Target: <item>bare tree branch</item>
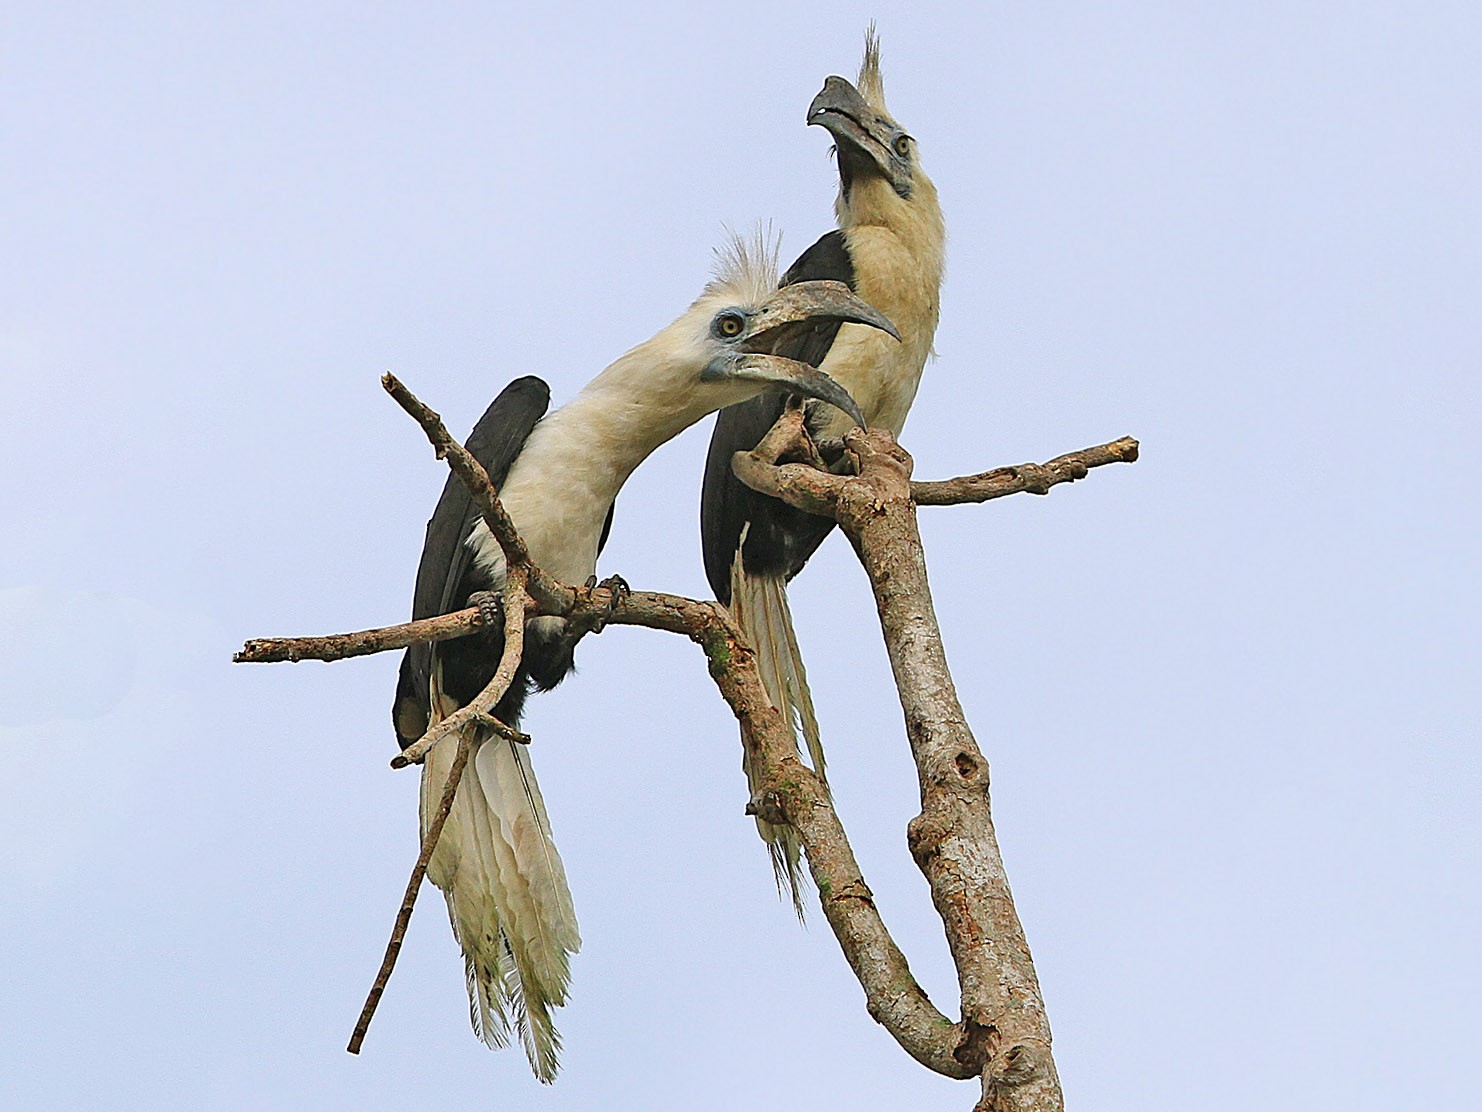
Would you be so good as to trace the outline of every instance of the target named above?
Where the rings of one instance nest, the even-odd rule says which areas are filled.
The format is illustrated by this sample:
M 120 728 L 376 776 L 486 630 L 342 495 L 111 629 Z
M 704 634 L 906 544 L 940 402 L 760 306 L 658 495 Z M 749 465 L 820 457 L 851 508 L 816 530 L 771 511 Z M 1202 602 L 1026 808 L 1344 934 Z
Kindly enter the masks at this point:
M 1092 467 L 1138 459 L 1139 442 L 1129 437 L 1061 456 L 1042 464 L 1021 464 L 941 481 L 911 481 L 911 495 L 918 505 L 938 506 L 987 501 L 1017 493 L 1045 494 L 1050 487 L 1083 478 Z M 484 627 L 480 610 L 473 607 L 439 616 L 360 632 L 309 637 L 249 639 L 232 660 L 239 663 L 267 663 L 310 660 L 331 661 L 465 636 Z M 787 454 L 799 445 L 794 436 L 801 425 L 787 425 L 783 419 L 774 428 L 781 437 L 771 444 L 765 441 L 733 465 L 750 486 L 826 516 L 832 516 L 835 487 L 823 481 L 812 481 L 821 469 L 805 464 L 768 465 L 767 459 Z M 599 587 L 583 605 L 577 601 L 575 588 L 561 588 L 551 594 L 555 605 L 539 605 L 533 613 L 575 616 L 590 606 L 593 612 L 611 605 L 611 596 Z M 650 624 L 642 621 L 623 622 L 616 616 L 620 612 L 655 614 L 662 610 L 657 594 L 644 599 L 638 591 L 626 605 L 620 604 L 612 620 L 620 624 Z M 418 406 L 422 405 L 396 380 L 393 397 L 403 394 Z M 436 446 L 447 433 L 439 422 L 430 436 Z M 435 422 L 437 416 L 422 406 Z
M 438 813 L 430 824 L 391 933 L 384 959 L 346 1049 L 357 1053 L 394 968 L 426 870 L 452 806 L 477 730 L 487 728 L 512 740 L 528 742 L 529 738 L 494 718 L 491 711 L 511 686 L 523 659 L 525 621 L 530 605 L 529 583 L 543 578 L 530 561 L 528 550 L 501 504 L 485 469 L 462 445 L 453 440 L 438 416 L 388 373 L 381 382 L 394 399 L 418 421 L 439 455 L 447 460 L 481 510 L 483 517 L 504 553 L 506 567 L 502 593 L 504 613 L 504 645 L 494 676 L 472 702 L 429 728 L 425 735 L 391 760 L 393 768 L 419 761 L 442 739 L 456 733 L 459 747 L 445 785 Z M 367 642 L 388 642 L 387 630 L 379 630 L 377 638 L 329 638 L 332 649 L 342 649 L 346 641 L 364 652 L 380 650 L 366 648 Z
M 488 714 L 508 688 L 521 661 L 525 620 L 536 615 L 655 628 L 683 635 L 703 647 L 714 682 L 740 722 L 761 776 L 747 812 L 796 827 L 827 919 L 865 993 L 869 1012 L 922 1065 L 952 1078 L 981 1077 L 983 1095 L 975 1112 L 1060 1112 L 1063 1108 L 1038 981 L 1007 883 L 989 809 L 988 767 L 966 723 L 943 653 L 915 518 L 915 506 L 981 501 L 1021 492 L 1038 493 L 1082 477 L 1094 466 L 1137 459 L 1137 441 L 1127 438 L 1050 460 L 934 483 L 910 483 L 911 459 L 886 432 L 856 430 L 843 440 L 860 473 L 841 477 L 822 470 L 797 409 L 786 412 L 755 452 L 737 454 L 732 465 L 743 483 L 809 511 L 837 518 L 870 574 L 919 777 L 923 810 L 908 826 L 908 845 L 930 886 L 959 975 L 963 1019 L 955 1024 L 931 1004 L 884 925 L 827 791 L 816 775 L 798 759 L 788 730 L 767 698 L 750 649 L 725 606 L 666 594 L 564 586 L 538 572 L 478 462 L 450 437 L 437 416 L 388 374 L 383 385 L 418 422 L 473 496 L 506 554 L 505 647 L 495 677 L 473 702 L 442 722 L 392 762 L 399 767 L 416 761 L 441 738 L 458 731 L 460 750 L 404 897 L 386 955 L 349 1047 L 357 1052 L 395 961 L 425 870 L 452 802 L 476 729 L 490 729 L 514 740 L 530 740 Z M 233 659 L 240 661 L 338 659 L 467 635 L 484 625 L 478 608 L 350 635 L 250 640 Z
M 1084 478 L 1090 469 L 1112 463 L 1135 462 L 1141 446 L 1134 438 L 1124 437 L 1106 444 L 1063 455 L 1042 464 L 1028 463 L 940 481 L 909 482 L 909 493 L 917 505 L 935 506 L 982 502 L 1018 493 L 1045 494 L 1054 486 Z M 772 461 L 794 455 L 794 437 L 801 434 L 802 418 L 789 411 L 781 416 L 769 437 L 750 453 L 738 453 L 733 462 L 733 471 L 748 486 L 812 513 L 830 517 L 836 516 L 836 503 L 849 476 L 839 476 L 806 463 Z M 846 437 L 846 449 L 853 451 L 853 442 Z
M 248 640 L 232 659 L 237 663 L 298 662 L 304 660 L 332 661 L 404 648 L 416 643 L 430 643 L 468 635 L 485 627 L 482 613 L 476 606 L 464 610 L 396 625 L 351 633 L 297 638 L 261 638 Z
M 489 530 L 504 552 L 507 566 L 524 565 L 529 571 L 527 587 L 530 597 L 542 605 L 557 609 L 571 606 L 571 589 L 554 581 L 532 564 L 526 547 L 510 518 L 499 502 L 493 485 L 484 469 L 466 448 L 452 437 L 437 414 L 418 399 L 394 376 L 389 373 L 382 376 L 382 386 L 419 424 L 436 450 L 438 458 L 445 459 L 478 505 Z
M 1028 946 L 1012 900 L 991 820 L 988 765 L 968 728 L 946 661 L 929 588 L 913 498 L 910 456 L 883 430 L 855 431 L 844 438 L 860 469 L 857 476 L 837 476 L 795 464 L 772 465 L 758 452 L 736 454 L 733 467 L 741 481 L 802 509 L 834 516 L 851 540 L 871 580 L 919 777 L 923 811 L 908 825 L 908 847 L 928 880 L 959 976 L 965 1037 L 953 1054 L 982 1077 L 983 1094 L 977 1112 L 1061 1112 L 1064 1103 L 1051 1051 L 1051 1036 Z M 1035 475 L 984 474 L 930 492 L 943 499 L 976 500 L 1006 483 L 1026 491 L 1079 477 L 1090 464 L 1135 458 L 1136 442 L 1124 441 L 1054 461 Z
M 767 697 L 751 650 L 729 612 L 718 603 L 636 593 L 610 619 L 614 623 L 644 625 L 683 634 L 704 648 L 711 677 L 739 720 L 747 726 L 744 734 L 756 748 L 757 767 L 763 770 L 761 784 L 747 809 L 771 820 L 789 822 L 798 830 L 826 917 L 865 993 L 870 1014 L 883 1024 L 911 1056 L 933 1071 L 963 1080 L 978 1072 L 952 1055 L 965 1033 L 934 1006 L 911 974 L 906 959 L 885 927 L 828 793 L 816 774 L 798 759 L 789 731 Z
M 466 448 L 454 439 L 443 424 L 439 415 L 413 395 L 395 376 L 388 372 L 381 377 L 382 385 L 395 401 L 418 422 L 436 450 L 438 458 L 445 460 L 480 507 L 491 533 L 499 543 L 510 563 L 530 564 L 529 554 L 512 521 L 497 500 L 497 492 L 484 469 Z

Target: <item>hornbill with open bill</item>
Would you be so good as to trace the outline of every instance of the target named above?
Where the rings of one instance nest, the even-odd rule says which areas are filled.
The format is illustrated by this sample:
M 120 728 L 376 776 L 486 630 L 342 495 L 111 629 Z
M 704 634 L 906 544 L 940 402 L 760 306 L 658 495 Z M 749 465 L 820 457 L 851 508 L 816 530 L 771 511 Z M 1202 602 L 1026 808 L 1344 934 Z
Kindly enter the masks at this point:
M 703 416 L 779 385 L 860 417 L 848 394 L 808 363 L 772 354 L 801 330 L 846 322 L 893 333 L 891 323 L 838 282 L 821 281 L 778 287 L 775 256 L 737 241 L 700 297 L 676 321 L 611 364 L 566 405 L 545 417 L 550 391 L 538 377 L 519 378 L 503 390 L 474 428 L 467 446 L 486 468 L 538 568 L 568 584 L 589 581 L 607 534 L 615 497 L 632 471 L 653 451 Z M 486 733 L 468 763 L 427 873 L 446 896 L 454 931 L 464 953 L 474 1029 L 490 1047 L 505 1046 L 514 1027 L 540 1080 L 554 1078 L 559 1045 L 550 1010 L 566 1001 L 569 957 L 580 945 L 572 901 L 526 746 Z M 450 476 L 429 524 L 414 591 L 413 617 L 422 618 L 493 600 L 504 580 L 504 557 L 460 481 Z M 494 621 L 470 637 L 407 649 L 393 706 L 393 723 L 403 749 L 479 693 L 493 675 L 503 647 L 502 625 Z M 561 618 L 538 617 L 528 623 L 522 667 L 493 716 L 514 727 L 528 692 L 552 688 L 573 669 L 573 649 L 582 632 Z M 421 811 L 424 834 L 450 773 L 455 746 L 444 740 L 426 758 L 422 774 Z
M 939 291 L 944 269 L 945 230 L 935 187 L 920 166 L 916 141 L 890 115 L 885 105 L 877 39 L 870 28 L 856 85 L 832 75 L 809 106 L 807 124 L 825 127 L 834 137 L 840 189 L 835 208 L 838 226 L 811 246 L 783 276 L 783 284 L 822 279 L 841 281 L 893 320 L 901 342 L 867 329 L 829 321 L 797 335 L 785 354 L 817 365 L 852 393 L 869 425 L 900 433 L 931 349 L 939 314 Z M 747 488 L 732 473 L 733 454 L 753 449 L 784 409 L 785 399 L 773 393 L 727 408 L 717 418 L 705 469 L 701 503 L 702 548 L 707 576 L 717 598 L 728 605 L 758 654 L 758 662 L 770 699 L 793 729 L 800 722 L 812 765 L 822 777 L 825 770 L 819 731 L 784 589 L 832 529 L 834 521 L 799 510 Z M 785 882 L 801 915 L 799 847 L 793 830 L 757 819 L 758 829 L 768 843 L 780 888 Z M 809 403 L 806 424 L 815 439 L 838 439 L 851 427 L 843 413 Z M 743 766 L 755 786 L 749 746 L 743 745 Z

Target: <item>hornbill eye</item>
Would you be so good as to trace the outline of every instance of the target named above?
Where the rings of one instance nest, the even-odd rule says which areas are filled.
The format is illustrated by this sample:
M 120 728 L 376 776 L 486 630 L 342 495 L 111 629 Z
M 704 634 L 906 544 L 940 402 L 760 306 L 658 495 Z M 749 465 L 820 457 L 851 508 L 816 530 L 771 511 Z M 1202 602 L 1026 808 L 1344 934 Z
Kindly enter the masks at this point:
M 895 154 L 902 158 L 908 157 L 910 148 L 910 141 L 908 135 L 902 134 L 896 137 L 893 143 L 893 149 Z
M 712 326 L 714 333 L 719 337 L 729 339 L 740 335 L 744 329 L 745 319 L 741 313 L 734 311 L 726 311 L 717 315 L 714 320 Z

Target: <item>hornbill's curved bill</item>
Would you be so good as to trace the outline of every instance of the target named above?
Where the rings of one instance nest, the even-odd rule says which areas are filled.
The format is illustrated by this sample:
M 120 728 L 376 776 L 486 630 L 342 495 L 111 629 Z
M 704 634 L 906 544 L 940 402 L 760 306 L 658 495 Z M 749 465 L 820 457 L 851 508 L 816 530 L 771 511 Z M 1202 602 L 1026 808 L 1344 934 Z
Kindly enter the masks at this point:
M 518 379 L 502 392 L 474 428 L 467 445 L 487 470 L 537 566 L 568 584 L 589 580 L 610 526 L 614 499 L 631 472 L 656 448 L 708 413 L 779 386 L 845 411 L 853 422 L 861 415 L 847 393 L 813 366 L 774 351 L 793 331 L 847 322 L 894 335 L 891 323 L 839 282 L 819 281 L 777 289 L 775 262 L 737 244 L 717 278 L 678 320 L 610 365 L 565 406 L 545 417 L 550 391 L 538 377 Z M 581 945 L 572 902 L 526 746 L 487 734 L 468 763 L 427 873 L 444 894 L 464 956 L 474 1029 L 490 1046 L 503 1046 L 517 1030 L 538 1078 L 549 1082 L 556 1072 L 559 1041 L 550 1010 L 566 1001 L 570 955 Z M 414 592 L 413 617 L 419 618 L 463 608 L 473 593 L 499 591 L 504 581 L 504 557 L 461 484 L 450 476 L 429 525 Z M 403 748 L 475 696 L 493 676 L 502 648 L 502 628 L 496 624 L 474 636 L 406 650 L 393 709 L 393 722 Z M 571 671 L 574 646 L 581 633 L 557 617 L 529 621 L 522 667 L 494 716 L 513 727 L 528 692 L 552 687 Z M 427 756 L 422 775 L 422 819 L 424 832 L 449 775 L 455 744 L 444 740 Z
M 794 263 L 782 280 L 788 283 L 826 278 L 844 282 L 891 318 L 899 330 L 900 344 L 847 324 L 823 323 L 798 333 L 780 352 L 815 364 L 850 391 L 868 424 L 900 434 L 930 352 L 939 314 L 939 292 L 944 266 L 945 232 L 935 187 L 920 166 L 916 142 L 886 110 L 877 42 L 871 30 L 857 84 L 831 75 L 808 107 L 807 123 L 825 128 L 834 138 L 840 189 L 835 208 L 839 228 L 823 236 Z M 815 770 L 824 773 L 823 750 L 784 588 L 833 528 L 833 522 L 792 508 L 743 486 L 730 471 L 733 454 L 754 448 L 782 411 L 784 401 L 771 395 L 728 408 L 719 415 L 707 458 L 701 504 L 701 534 L 707 576 L 717 598 L 729 605 L 755 649 L 769 695 L 787 721 L 800 723 Z M 757 822 L 770 847 L 780 885 L 786 883 L 801 911 L 799 847 L 791 828 Z M 816 438 L 838 439 L 851 425 L 841 412 L 808 405 L 808 426 Z

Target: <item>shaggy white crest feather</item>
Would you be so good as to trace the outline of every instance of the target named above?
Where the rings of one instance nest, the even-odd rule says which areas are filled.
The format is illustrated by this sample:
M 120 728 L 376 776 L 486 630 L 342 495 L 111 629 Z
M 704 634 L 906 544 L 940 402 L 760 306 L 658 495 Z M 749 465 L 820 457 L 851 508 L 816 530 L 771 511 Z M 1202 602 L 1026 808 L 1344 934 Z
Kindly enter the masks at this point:
M 873 20 L 866 29 L 864 54 L 855 85 L 862 97 L 871 107 L 884 114 L 889 115 L 884 98 L 883 77 L 880 64 L 880 53 L 879 40 Z
M 780 278 L 781 234 L 767 224 L 757 226 L 748 237 L 728 229 L 726 240 L 715 251 L 714 275 L 702 295 L 702 300 L 717 295 L 724 295 L 744 304 L 758 305 L 777 290 Z

